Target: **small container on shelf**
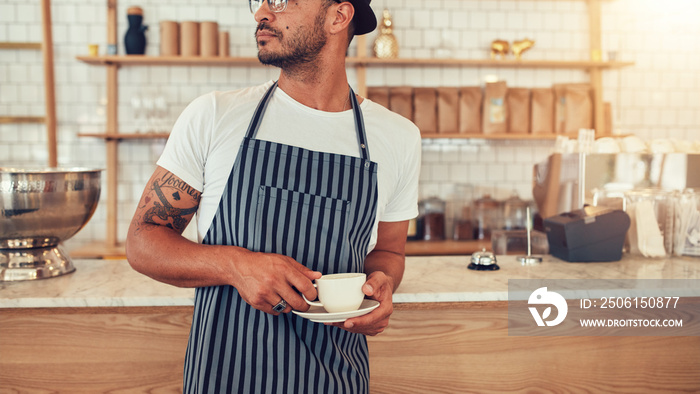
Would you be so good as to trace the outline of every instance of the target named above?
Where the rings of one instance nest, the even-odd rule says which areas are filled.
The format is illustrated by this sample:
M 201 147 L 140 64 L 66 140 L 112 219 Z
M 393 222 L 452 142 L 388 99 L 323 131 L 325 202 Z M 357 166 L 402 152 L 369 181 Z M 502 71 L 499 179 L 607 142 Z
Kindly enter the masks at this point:
M 211 57 L 218 56 L 218 51 L 219 47 L 218 42 L 219 34 L 218 27 L 218 23 L 213 21 L 204 21 L 200 23 L 200 33 L 199 37 L 200 41 L 199 46 L 200 52 L 200 56 L 207 57 Z
M 502 216 L 502 210 L 500 202 L 492 198 L 489 194 L 485 194 L 484 196 L 476 200 L 473 205 L 473 213 L 474 239 L 481 240 L 486 239 L 490 239 L 492 230 L 499 229 L 501 228 Z
M 180 27 L 178 22 L 165 20 L 160 22 L 160 56 L 178 56 L 180 53 Z
M 474 238 L 474 226 L 471 215 L 471 206 L 462 206 L 455 215 L 453 229 L 453 239 L 458 241 L 473 240 Z
M 423 240 L 429 241 L 436 240 L 445 240 L 445 210 L 446 206 L 445 201 L 437 197 L 431 197 L 424 200 L 419 203 L 419 209 L 422 213 L 423 231 Z
M 141 7 L 133 6 L 128 8 L 127 15 L 129 26 L 124 37 L 124 43 L 127 56 L 128 55 L 141 55 L 145 54 L 146 40 L 145 32 L 148 26 L 142 25 L 143 19 L 143 10 Z
M 474 240 L 474 227 L 472 219 L 472 212 L 473 186 L 466 184 L 457 184 L 455 188 L 454 213 L 453 218 L 453 231 L 452 238 L 457 241 Z
M 218 43 L 219 47 L 218 49 L 218 53 L 220 57 L 230 57 L 230 51 L 229 44 L 230 46 L 229 32 L 227 32 L 221 31 L 223 32 L 219 32 L 219 38 Z
M 180 55 L 190 57 L 199 56 L 200 52 L 199 43 L 200 45 L 200 23 L 195 21 L 185 21 L 180 23 Z
M 528 202 L 521 199 L 515 191 L 511 197 L 506 200 L 503 205 L 504 227 L 507 230 L 519 230 L 526 229 L 527 225 L 526 220 L 526 211 L 529 204 Z

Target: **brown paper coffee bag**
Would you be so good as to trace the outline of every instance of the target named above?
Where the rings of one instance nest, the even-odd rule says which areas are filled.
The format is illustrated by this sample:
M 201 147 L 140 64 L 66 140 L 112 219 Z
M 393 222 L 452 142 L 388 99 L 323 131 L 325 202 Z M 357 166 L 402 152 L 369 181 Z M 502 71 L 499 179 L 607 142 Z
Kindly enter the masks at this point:
M 421 134 L 432 134 L 437 133 L 437 92 L 436 88 L 428 87 L 422 87 L 418 88 L 414 88 L 414 122 L 421 132 Z
M 592 90 L 590 85 L 572 84 L 565 87 L 565 107 L 564 132 L 576 134 L 581 129 L 593 129 L 593 117 Z
M 413 87 L 391 87 L 389 90 L 389 109 L 394 112 L 410 120 L 413 120 Z
M 554 90 L 550 88 L 533 88 L 531 92 L 531 134 L 554 134 Z
M 438 97 L 437 106 L 438 130 L 439 133 L 458 133 L 459 115 L 459 89 L 456 87 L 439 87 L 437 90 Z
M 591 85 L 587 83 L 570 83 L 568 84 L 554 84 L 553 88 L 555 95 L 555 130 L 556 134 L 575 133 L 579 132 L 577 127 L 575 131 L 571 131 L 575 125 L 582 123 L 580 117 L 584 116 L 575 108 L 580 105 L 591 105 L 590 113 L 592 114 L 592 101 L 590 98 Z M 578 94 L 572 92 L 575 102 L 571 106 L 567 107 L 567 89 L 572 88 L 578 89 Z M 585 97 L 580 89 L 586 89 L 589 91 L 587 104 Z M 572 116 L 577 119 L 567 120 L 567 111 L 571 111 Z
M 370 100 L 387 108 L 389 108 L 389 87 L 367 87 L 367 98 Z
M 505 81 L 498 81 L 500 82 L 487 83 L 484 92 L 483 113 L 482 117 L 483 123 L 483 133 L 488 134 L 507 133 L 507 121 L 506 94 L 508 89 Z
M 530 88 L 508 88 L 506 96 L 506 107 L 508 111 L 507 117 L 508 125 L 508 133 L 519 134 L 528 134 L 530 129 Z
M 474 134 L 481 133 L 481 123 L 482 103 L 483 93 L 481 87 L 463 87 L 459 89 L 460 96 L 459 107 L 459 133 L 465 133 Z

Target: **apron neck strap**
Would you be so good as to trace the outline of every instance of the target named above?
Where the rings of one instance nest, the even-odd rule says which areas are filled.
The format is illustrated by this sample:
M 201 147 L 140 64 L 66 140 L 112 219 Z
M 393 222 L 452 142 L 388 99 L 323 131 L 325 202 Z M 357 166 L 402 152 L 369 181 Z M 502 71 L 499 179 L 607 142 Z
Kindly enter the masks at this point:
M 357 133 L 358 141 L 360 150 L 360 154 L 361 158 L 370 161 L 369 152 L 367 146 L 367 139 L 366 135 L 363 115 L 355 94 L 351 87 L 349 85 L 349 90 L 350 100 L 354 116 L 356 133 Z
M 367 147 L 367 140 L 365 130 L 363 115 L 353 90 L 349 86 L 349 100 L 351 104 L 355 122 L 355 128 L 357 135 L 360 154 L 360 157 L 365 160 L 370 160 L 369 151 Z M 270 100 L 274 93 L 274 92 L 278 85 L 278 81 L 275 81 L 262 97 L 256 108 L 253 116 L 251 120 L 246 134 L 246 138 L 251 139 L 255 138 Z
M 278 83 L 276 80 L 272 85 L 266 92 L 259 102 L 256 108 L 253 116 L 251 120 L 246 134 L 246 138 L 254 139 L 257 134 L 260 124 L 268 105 L 270 99 L 273 95 Z

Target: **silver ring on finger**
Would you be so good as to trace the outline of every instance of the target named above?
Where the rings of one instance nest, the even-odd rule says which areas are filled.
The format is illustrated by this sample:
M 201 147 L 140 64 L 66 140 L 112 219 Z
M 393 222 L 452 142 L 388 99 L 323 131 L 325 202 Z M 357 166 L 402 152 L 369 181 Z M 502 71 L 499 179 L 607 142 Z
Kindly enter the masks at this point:
M 279 313 L 283 312 L 286 308 L 288 304 L 287 303 L 284 299 L 281 299 L 277 304 L 273 306 L 272 310 L 277 313 Z

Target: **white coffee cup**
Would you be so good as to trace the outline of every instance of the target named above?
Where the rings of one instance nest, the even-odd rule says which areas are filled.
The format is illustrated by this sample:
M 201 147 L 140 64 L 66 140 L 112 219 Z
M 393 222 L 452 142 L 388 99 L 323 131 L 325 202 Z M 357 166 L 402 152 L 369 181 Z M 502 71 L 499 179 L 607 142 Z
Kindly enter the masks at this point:
M 345 312 L 357 310 L 361 305 L 364 298 L 362 287 L 366 280 L 366 273 L 340 273 L 324 275 L 320 278 L 315 280 L 314 285 L 317 289 L 319 301 L 310 301 L 304 297 L 305 301 L 310 305 L 323 307 L 329 313 Z
M 617 141 L 610 137 L 604 137 L 597 139 L 594 143 L 594 153 L 603 153 L 607 154 L 620 153 L 620 147 Z

